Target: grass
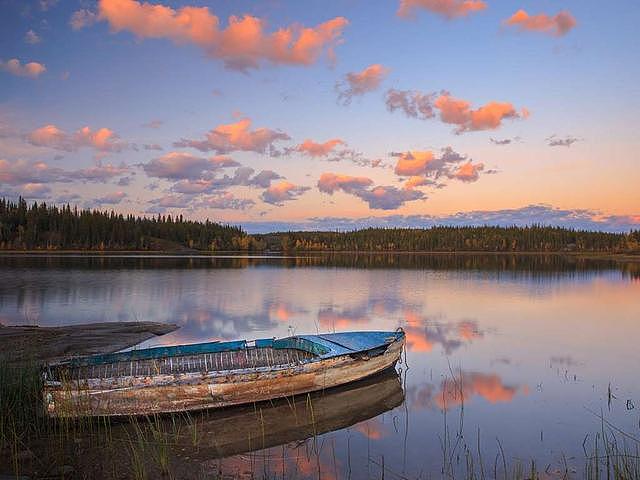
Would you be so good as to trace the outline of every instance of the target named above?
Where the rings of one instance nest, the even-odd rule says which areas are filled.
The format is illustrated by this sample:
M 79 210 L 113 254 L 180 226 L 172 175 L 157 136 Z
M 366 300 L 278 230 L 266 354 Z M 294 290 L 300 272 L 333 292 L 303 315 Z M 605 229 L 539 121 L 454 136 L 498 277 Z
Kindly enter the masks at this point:
M 133 417 L 125 421 L 116 422 L 107 418 L 88 418 L 51 420 L 44 416 L 41 396 L 42 378 L 35 361 L 14 366 L 0 360 L 0 459 L 0 474 L 25 475 L 34 477 L 61 478 L 151 479 L 156 478 L 204 478 L 198 463 L 189 459 L 196 457 L 201 445 L 211 441 L 210 432 L 205 435 L 202 427 L 207 415 L 179 414 L 168 416 Z M 505 446 L 496 438 L 495 456 L 486 456 L 491 449 L 478 430 L 467 439 L 464 430 L 464 401 L 459 407 L 459 415 L 448 418 L 445 408 L 440 442 L 442 453 L 441 478 L 473 480 L 528 480 L 584 478 L 588 480 L 640 480 L 640 440 L 608 423 L 600 413 L 601 427 L 599 431 L 586 437 L 582 446 L 584 452 L 583 463 L 576 471 L 569 467 L 566 458 L 555 471 L 532 460 L 511 459 Z M 353 460 L 350 438 L 346 438 L 345 462 L 341 465 L 335 439 L 315 432 L 316 413 L 311 395 L 304 400 L 306 413 L 313 419 L 313 436 L 296 447 L 290 445 L 286 456 L 284 446 L 246 454 L 251 466 L 247 479 L 302 478 L 297 463 L 301 459 L 312 468 L 308 475 L 312 478 L 346 478 L 357 477 L 369 470 L 368 478 L 415 479 L 392 469 L 385 457 L 372 453 L 367 439 L 367 458 Z M 205 478 L 222 478 L 223 460 L 215 460 Z M 255 412 L 257 430 L 264 429 L 264 416 L 269 412 L 260 407 Z M 270 459 L 271 452 L 282 448 L 281 458 Z M 462 385 L 453 377 L 454 388 L 462 395 Z M 295 472 L 287 471 L 286 464 L 295 460 Z M 329 457 L 329 465 L 321 467 L 322 454 Z M 267 468 L 268 462 L 280 462 L 281 468 Z M 297 414 L 292 406 L 291 421 L 295 422 Z M 266 463 L 264 468 L 255 468 L 260 460 Z

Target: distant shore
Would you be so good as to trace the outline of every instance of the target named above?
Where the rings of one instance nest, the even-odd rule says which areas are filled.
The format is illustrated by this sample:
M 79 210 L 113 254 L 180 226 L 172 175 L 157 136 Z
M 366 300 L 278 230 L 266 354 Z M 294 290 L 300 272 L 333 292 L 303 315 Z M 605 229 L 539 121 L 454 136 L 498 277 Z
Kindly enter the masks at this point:
M 264 251 L 236 251 L 232 250 L 204 251 L 188 249 L 174 250 L 48 250 L 35 249 L 31 250 L 0 250 L 0 256 L 43 255 L 68 255 L 111 256 L 124 255 L 139 256 L 146 255 L 169 256 L 232 256 L 236 255 L 249 256 L 283 256 L 338 255 L 421 255 L 446 256 L 462 255 L 469 256 L 475 255 L 512 256 L 553 255 L 597 260 L 640 261 L 640 253 L 575 252 L 567 251 L 479 251 L 475 250 L 459 251 L 416 251 L 396 250 L 371 251 L 357 250 L 350 251 L 344 250 L 312 250 L 278 251 L 274 250 Z

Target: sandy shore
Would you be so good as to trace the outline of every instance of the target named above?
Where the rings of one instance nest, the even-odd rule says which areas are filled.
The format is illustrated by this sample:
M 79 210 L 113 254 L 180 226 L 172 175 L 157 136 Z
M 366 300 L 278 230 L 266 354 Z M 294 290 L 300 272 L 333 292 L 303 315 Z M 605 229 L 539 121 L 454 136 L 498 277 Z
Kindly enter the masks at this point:
M 177 329 L 177 325 L 154 322 L 106 322 L 58 327 L 18 326 L 6 326 L 0 325 L 0 355 L 10 362 L 34 361 L 41 362 L 63 359 L 71 356 L 109 353 L 133 346 L 148 339 L 168 333 Z

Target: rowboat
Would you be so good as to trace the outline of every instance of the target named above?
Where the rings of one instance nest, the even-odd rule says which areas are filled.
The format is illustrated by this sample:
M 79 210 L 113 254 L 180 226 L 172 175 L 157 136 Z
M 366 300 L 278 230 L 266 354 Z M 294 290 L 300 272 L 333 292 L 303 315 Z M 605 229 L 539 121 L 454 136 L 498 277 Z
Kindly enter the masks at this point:
M 405 341 L 404 332 L 400 329 L 393 332 L 350 332 L 295 336 L 279 339 L 260 339 L 250 342 L 245 340 L 158 347 L 75 358 L 49 364 L 44 367 L 44 401 L 47 414 L 52 417 L 145 415 L 217 408 L 253 403 L 331 388 L 357 381 L 393 367 L 400 357 Z

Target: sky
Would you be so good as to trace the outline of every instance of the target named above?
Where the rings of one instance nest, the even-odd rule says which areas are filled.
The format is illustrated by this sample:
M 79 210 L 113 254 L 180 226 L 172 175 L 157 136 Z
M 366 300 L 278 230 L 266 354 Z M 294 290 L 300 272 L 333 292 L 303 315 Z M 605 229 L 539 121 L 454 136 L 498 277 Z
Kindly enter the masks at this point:
M 456 0 L 229 1 L 143 2 L 135 0 L 0 0 L 0 196 L 75 205 L 143 215 L 169 214 L 241 225 L 249 232 L 295 229 L 350 229 L 368 226 L 521 225 L 536 223 L 612 231 L 640 228 L 640 143 L 637 117 L 640 107 L 640 44 L 637 40 L 640 6 L 637 2 Z

